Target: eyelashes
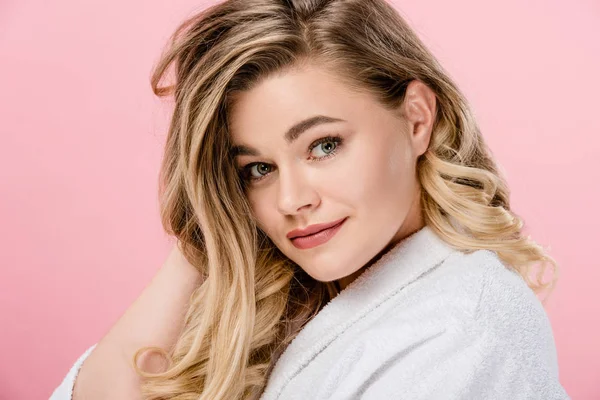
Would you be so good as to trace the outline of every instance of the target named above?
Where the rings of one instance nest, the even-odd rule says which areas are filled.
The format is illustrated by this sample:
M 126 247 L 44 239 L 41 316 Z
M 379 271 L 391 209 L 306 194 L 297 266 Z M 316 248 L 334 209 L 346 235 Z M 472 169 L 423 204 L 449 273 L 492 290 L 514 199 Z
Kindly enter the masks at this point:
M 246 185 L 259 181 L 267 177 L 272 171 L 273 166 L 267 163 L 261 162 L 255 162 L 246 165 L 238 170 L 238 173 L 243 184 Z M 330 135 L 318 139 L 312 143 L 308 148 L 309 155 L 313 150 L 321 145 L 330 143 L 334 144 L 333 148 L 322 156 L 313 156 L 309 157 L 309 161 L 322 161 L 330 158 L 336 155 L 343 143 L 342 137 L 338 135 Z M 258 170 L 257 172 L 260 176 L 253 175 L 253 170 L 256 166 Z M 268 167 L 268 171 L 264 171 L 264 167 Z

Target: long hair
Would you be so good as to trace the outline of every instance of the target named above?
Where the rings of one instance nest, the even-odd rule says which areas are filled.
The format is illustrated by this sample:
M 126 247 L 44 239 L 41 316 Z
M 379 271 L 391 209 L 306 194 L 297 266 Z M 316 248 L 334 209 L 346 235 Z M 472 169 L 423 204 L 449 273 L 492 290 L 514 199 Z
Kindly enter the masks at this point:
M 386 109 L 395 110 L 403 103 L 407 84 L 416 79 L 425 83 L 436 95 L 438 109 L 428 150 L 416 161 L 425 223 L 454 248 L 467 252 L 492 249 L 506 266 L 518 272 L 536 293 L 555 285 L 556 278 L 549 284 L 541 282 L 547 263 L 557 272 L 557 264 L 540 246 L 522 233 L 523 220 L 511 210 L 507 185 L 487 147 L 468 104 L 455 83 L 394 8 L 383 0 L 229 0 L 210 7 L 184 21 L 176 30 L 153 72 L 151 83 L 156 96 L 173 96 L 175 100 L 160 175 L 159 191 L 162 223 L 166 231 L 177 238 L 184 256 L 203 275 L 203 282 L 190 298 L 182 331 L 173 348 L 144 347 L 135 352 L 133 364 L 142 379 L 143 399 L 256 399 L 263 393 L 269 374 L 282 351 L 313 316 L 338 293 L 335 283 L 315 280 L 280 252 L 251 217 L 251 211 L 229 150 L 228 111 L 235 94 L 250 89 L 266 77 L 311 63 L 333 70 L 351 89 L 372 94 Z M 137 360 L 143 351 L 160 352 L 168 361 L 168 367 L 158 374 L 140 370 Z M 529 274 L 539 262 L 543 267 L 532 281 Z

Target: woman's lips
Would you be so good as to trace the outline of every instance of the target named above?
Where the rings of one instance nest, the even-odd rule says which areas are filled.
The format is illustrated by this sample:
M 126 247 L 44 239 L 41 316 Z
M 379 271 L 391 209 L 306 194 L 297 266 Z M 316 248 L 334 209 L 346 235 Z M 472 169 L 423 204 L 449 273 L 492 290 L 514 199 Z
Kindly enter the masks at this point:
M 298 237 L 291 239 L 292 244 L 297 248 L 302 249 L 307 249 L 315 247 L 327 242 L 339 231 L 347 219 L 346 218 L 338 224 L 333 226 L 329 228 L 313 234 L 306 236 Z

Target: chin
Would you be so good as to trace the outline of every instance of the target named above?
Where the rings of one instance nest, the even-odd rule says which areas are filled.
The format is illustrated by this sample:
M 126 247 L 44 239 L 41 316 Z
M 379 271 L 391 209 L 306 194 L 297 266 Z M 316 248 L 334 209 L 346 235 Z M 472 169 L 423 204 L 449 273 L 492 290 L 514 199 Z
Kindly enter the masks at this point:
M 309 273 L 313 278 L 320 281 L 325 282 L 336 281 L 349 275 L 354 271 L 346 271 L 342 270 L 339 266 L 328 266 L 325 264 L 321 264 L 317 265 L 314 265 L 314 268 L 304 269 L 308 274 L 308 271 L 313 271 L 313 274 Z
M 337 279 L 339 279 L 332 275 L 323 275 L 322 273 L 312 274 L 309 273 L 310 276 L 314 279 L 321 282 L 329 282 L 337 280 Z

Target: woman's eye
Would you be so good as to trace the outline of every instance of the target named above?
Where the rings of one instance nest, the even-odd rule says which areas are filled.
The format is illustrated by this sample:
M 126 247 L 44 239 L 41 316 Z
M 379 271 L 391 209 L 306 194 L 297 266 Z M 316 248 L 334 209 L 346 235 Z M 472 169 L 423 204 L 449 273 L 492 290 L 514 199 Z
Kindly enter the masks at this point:
M 326 159 L 335 155 L 343 141 L 341 137 L 337 136 L 328 136 L 318 140 L 310 145 L 308 150 L 309 150 L 311 157 L 311 161 L 317 161 Z M 241 169 L 240 175 L 244 183 L 256 182 L 265 178 L 272 172 L 273 166 L 266 163 L 257 162 L 249 164 Z
M 266 163 L 255 162 L 257 163 L 251 163 L 243 167 L 239 171 L 239 176 L 243 185 L 246 186 L 247 184 L 261 180 L 267 176 L 272 170 L 272 166 Z
M 310 146 L 310 151 L 312 156 L 317 159 L 321 159 L 333 156 L 338 149 L 342 143 L 342 138 L 338 136 L 328 136 L 318 140 Z M 317 154 L 313 154 L 314 150 L 318 150 Z
M 328 139 L 324 141 L 321 141 L 323 142 L 317 144 L 311 149 L 311 153 L 314 157 L 319 158 L 332 154 L 336 149 L 338 144 L 339 143 L 335 140 Z M 314 154 L 314 150 L 319 150 L 321 151 L 316 153 L 318 154 Z
M 262 163 L 258 163 L 251 165 L 249 168 L 249 173 L 251 178 L 255 179 L 259 179 L 263 177 L 270 172 L 270 167 L 268 164 Z M 256 170 L 256 174 L 254 173 Z

